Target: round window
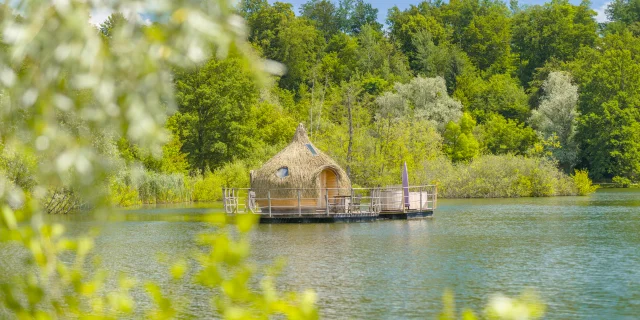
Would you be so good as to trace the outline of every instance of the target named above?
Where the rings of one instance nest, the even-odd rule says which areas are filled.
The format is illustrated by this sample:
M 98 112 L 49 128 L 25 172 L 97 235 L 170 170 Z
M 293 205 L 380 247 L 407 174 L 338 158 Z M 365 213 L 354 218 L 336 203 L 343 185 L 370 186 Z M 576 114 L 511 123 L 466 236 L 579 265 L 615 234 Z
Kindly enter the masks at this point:
M 281 167 L 276 171 L 276 175 L 280 178 L 284 178 L 289 175 L 289 172 L 288 167 Z

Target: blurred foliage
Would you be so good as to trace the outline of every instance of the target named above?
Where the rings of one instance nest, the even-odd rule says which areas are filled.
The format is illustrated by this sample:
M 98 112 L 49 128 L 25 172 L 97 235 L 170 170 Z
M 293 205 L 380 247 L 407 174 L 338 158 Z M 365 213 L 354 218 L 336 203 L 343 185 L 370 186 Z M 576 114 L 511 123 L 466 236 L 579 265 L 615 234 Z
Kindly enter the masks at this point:
M 454 294 L 450 291 L 446 291 L 443 296 L 443 310 L 438 317 L 439 320 L 453 320 L 457 319 L 470 320 L 482 319 L 509 320 L 532 320 L 544 318 L 546 307 L 537 294 L 533 291 L 529 290 L 524 292 L 518 298 L 510 298 L 500 294 L 497 294 L 490 297 L 484 312 L 483 316 L 477 316 L 471 309 L 463 309 L 459 316 L 457 316 Z
M 75 239 L 65 238 L 63 225 L 46 223 L 43 217 L 48 190 L 68 190 L 100 219 L 113 205 L 183 201 L 190 193 L 190 178 L 185 177 L 187 153 L 183 152 L 182 141 L 171 138 L 165 127 L 166 117 L 177 107 L 172 76 L 174 71 L 201 66 L 214 53 L 221 60 L 230 50 L 246 58 L 258 83 L 262 64 L 255 59 L 245 43 L 242 22 L 234 13 L 232 3 L 225 1 L 155 1 L 153 5 L 141 8 L 133 1 L 90 2 L 73 0 L 60 2 L 20 1 L 13 8 L 2 6 L 2 49 L 0 53 L 0 122 L 1 159 L 0 192 L 0 240 L 3 246 L 16 246 L 26 257 L 16 261 L 24 272 L 0 278 L 0 313 L 10 318 L 29 319 L 106 319 L 140 317 L 159 319 L 179 317 L 186 310 L 188 298 L 175 296 L 175 292 L 152 283 L 143 284 L 154 305 L 142 308 L 132 297 L 131 291 L 141 284 L 122 275 L 113 289 L 105 285 L 112 275 L 100 269 L 99 264 L 88 259 L 96 234 L 92 233 Z M 259 278 L 255 266 L 248 262 L 248 233 L 258 220 L 254 215 L 238 215 L 232 222 L 222 213 L 205 216 L 217 231 L 197 238 L 203 249 L 191 256 L 199 265 L 194 276 L 187 261 L 177 261 L 167 269 L 167 276 L 176 281 L 193 282 L 208 289 L 215 298 L 210 305 L 218 316 L 226 319 L 284 317 L 295 319 L 313 319 L 318 317 L 313 292 L 280 294 L 274 286 L 275 271 Z M 100 10 L 134 13 L 130 16 L 115 14 L 97 30 L 88 24 L 89 14 Z M 137 13 L 138 9 L 159 20 L 148 26 Z M 237 177 L 237 168 L 223 169 L 221 176 L 231 180 Z M 20 16 L 13 16 L 10 9 L 20 12 Z M 137 161 L 149 168 L 138 167 Z M 258 288 L 250 285 L 259 281 Z

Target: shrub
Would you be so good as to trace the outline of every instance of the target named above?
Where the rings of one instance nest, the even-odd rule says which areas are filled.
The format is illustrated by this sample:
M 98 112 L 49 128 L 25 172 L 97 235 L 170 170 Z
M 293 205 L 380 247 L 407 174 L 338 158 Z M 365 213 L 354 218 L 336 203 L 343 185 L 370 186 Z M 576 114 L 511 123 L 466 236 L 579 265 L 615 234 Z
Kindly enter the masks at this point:
M 110 186 L 109 201 L 112 206 L 125 207 L 132 206 L 140 204 L 140 201 L 138 191 L 134 187 L 113 178 Z
M 632 183 L 630 179 L 625 177 L 617 176 L 615 176 L 612 180 L 612 182 L 619 186 L 623 188 L 628 188 L 630 187 Z
M 589 178 L 587 170 L 575 170 L 575 172 L 572 176 L 575 185 L 577 189 L 578 195 L 587 195 L 592 193 L 597 190 L 598 186 L 594 186 L 591 179 Z
M 207 202 L 220 201 L 222 198 L 222 183 L 219 177 L 210 172 L 203 176 L 198 176 L 194 178 L 192 200 L 199 202 Z
M 575 180 L 564 174 L 556 167 L 556 163 L 545 158 L 532 158 L 510 155 L 485 155 L 476 158 L 469 162 L 453 164 L 447 158 L 443 157 L 425 162 L 426 179 L 422 182 L 429 184 L 437 184 L 439 196 L 447 198 L 478 198 L 546 196 L 573 195 L 578 194 L 578 188 Z
M 245 188 L 250 187 L 249 166 L 243 161 L 237 161 L 227 164 L 213 172 L 214 173 L 209 172 L 204 176 L 197 176 L 193 184 L 193 201 L 202 202 L 222 201 L 222 187 Z

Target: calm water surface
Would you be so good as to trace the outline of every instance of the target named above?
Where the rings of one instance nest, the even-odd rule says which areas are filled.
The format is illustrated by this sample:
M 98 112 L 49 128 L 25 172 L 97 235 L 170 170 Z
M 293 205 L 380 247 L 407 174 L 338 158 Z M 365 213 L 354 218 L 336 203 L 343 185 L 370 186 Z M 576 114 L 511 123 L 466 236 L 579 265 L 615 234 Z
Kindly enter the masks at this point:
M 267 263 L 278 257 L 286 257 L 289 264 L 280 280 L 283 289 L 302 290 L 310 287 L 317 291 L 322 314 L 327 318 L 388 319 L 419 318 L 434 318 L 442 308 L 441 297 L 446 288 L 454 291 L 458 306 L 481 310 L 492 293 L 516 296 L 527 288 L 536 288 L 548 306 L 549 318 L 575 318 L 612 319 L 640 317 L 640 190 L 602 190 L 589 197 L 461 200 L 441 200 L 434 218 L 424 220 L 342 224 L 260 225 L 253 234 L 254 257 L 258 263 Z M 97 241 L 96 253 L 102 256 L 105 268 L 113 272 L 124 272 L 138 278 L 162 281 L 167 267 L 157 263 L 160 254 L 173 259 L 197 249 L 193 236 L 211 229 L 208 225 L 198 222 L 181 222 L 179 216 L 204 214 L 207 210 L 200 208 L 155 208 L 127 211 L 132 221 L 101 223 L 101 234 Z M 185 288 L 195 300 L 190 313 L 208 318 L 209 300 L 199 286 L 191 285 Z M 76 216 L 65 221 L 69 230 L 84 230 L 97 224 L 84 217 Z

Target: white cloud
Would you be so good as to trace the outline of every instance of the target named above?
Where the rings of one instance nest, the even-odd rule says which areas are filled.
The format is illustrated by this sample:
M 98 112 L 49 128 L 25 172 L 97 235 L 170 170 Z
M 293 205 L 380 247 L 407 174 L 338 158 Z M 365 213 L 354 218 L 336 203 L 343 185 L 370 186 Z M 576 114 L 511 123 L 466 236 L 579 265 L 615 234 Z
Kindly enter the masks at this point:
M 600 23 L 608 22 L 608 20 L 606 14 L 606 10 L 609 5 L 612 2 L 610 1 L 606 2 L 603 5 L 596 9 L 594 10 L 597 12 L 596 21 Z
M 133 20 L 138 23 L 146 25 L 149 25 L 153 22 L 148 18 L 143 17 L 144 10 L 140 7 L 135 8 L 125 8 L 121 11 L 127 20 L 131 21 Z M 104 7 L 92 10 L 89 22 L 94 25 L 98 26 L 105 21 L 115 11 L 111 8 Z

